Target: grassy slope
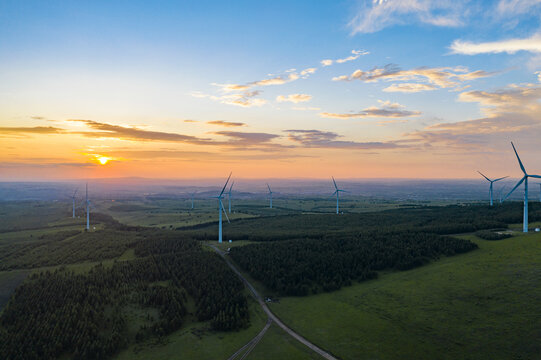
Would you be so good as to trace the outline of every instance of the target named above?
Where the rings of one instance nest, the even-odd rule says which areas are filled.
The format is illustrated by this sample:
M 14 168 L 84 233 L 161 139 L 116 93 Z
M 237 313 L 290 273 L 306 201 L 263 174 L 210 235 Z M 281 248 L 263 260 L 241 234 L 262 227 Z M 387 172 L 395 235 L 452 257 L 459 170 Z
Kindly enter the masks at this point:
M 541 354 L 541 271 L 538 266 L 541 253 L 541 234 L 532 234 L 499 241 L 475 240 L 481 249 L 457 257 L 445 258 L 431 264 L 410 271 L 389 273 L 375 280 L 355 285 L 336 292 L 301 298 L 283 298 L 280 303 L 272 304 L 272 310 L 286 323 L 312 341 L 343 359 L 454 359 L 458 358 L 483 359 L 530 359 Z
M 132 345 L 127 349 L 118 354 L 117 359 L 128 359 L 132 360 L 143 359 L 216 359 L 224 359 L 228 357 L 254 337 L 264 326 L 266 322 L 266 317 L 259 305 L 250 297 L 250 327 L 237 332 L 215 332 L 206 330 L 209 324 L 203 323 L 186 323 L 182 328 L 166 337 L 163 343 L 157 344 L 147 343 L 143 345 Z

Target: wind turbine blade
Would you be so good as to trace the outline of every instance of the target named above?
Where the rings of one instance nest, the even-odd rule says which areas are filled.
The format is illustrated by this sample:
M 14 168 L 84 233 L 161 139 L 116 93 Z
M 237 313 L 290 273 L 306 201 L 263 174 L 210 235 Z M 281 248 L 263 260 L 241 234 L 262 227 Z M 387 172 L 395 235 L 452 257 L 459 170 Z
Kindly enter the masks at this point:
M 339 190 L 338 189 L 337 185 L 334 178 L 334 177 L 332 177 L 332 178 L 334 185 L 335 189 Z
M 515 189 L 519 187 L 525 180 L 527 176 L 524 176 L 515 186 L 503 199 L 504 202 L 512 193 L 513 193 Z
M 268 183 L 267 182 L 267 186 L 270 194 L 271 193 L 272 194 L 271 188 L 270 187 Z
M 493 180 L 493 182 L 499 181 L 508 177 L 509 176 L 507 176 Z
M 230 188 L 229 189 L 229 193 L 231 193 L 232 188 L 234 184 L 234 180 L 231 184 Z
M 73 197 L 75 197 L 77 192 L 78 192 L 78 189 L 76 189 L 73 194 Z
M 482 175 L 486 180 L 491 181 L 491 180 L 479 171 L 477 172 Z
M 230 222 L 230 221 L 228 217 L 227 213 L 225 209 L 222 200 L 221 202 L 221 198 L 219 201 L 220 201 L 221 208 L 229 224 Z
M 232 172 L 231 172 L 220 194 L 220 197 L 224 192 L 229 181 L 232 174 Z
M 331 196 L 334 196 L 338 191 L 337 189 Z
M 515 147 L 514 146 L 513 142 L 511 142 L 512 146 L 517 158 L 522 171 L 523 171 L 524 174 L 527 175 L 527 173 L 525 169 L 517 152 Z
M 529 177 L 536 178 L 541 178 L 541 175 L 528 175 Z

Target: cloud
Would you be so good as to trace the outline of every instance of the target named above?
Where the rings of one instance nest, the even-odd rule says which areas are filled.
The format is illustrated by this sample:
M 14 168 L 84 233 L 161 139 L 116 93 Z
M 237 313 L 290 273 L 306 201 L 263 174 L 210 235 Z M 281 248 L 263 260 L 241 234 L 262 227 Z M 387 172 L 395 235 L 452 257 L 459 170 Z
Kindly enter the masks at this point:
M 451 88 L 456 87 L 462 82 L 490 76 L 496 73 L 491 73 L 481 70 L 470 72 L 466 67 L 447 67 L 433 68 L 423 67 L 407 70 L 403 70 L 394 64 L 388 64 L 381 68 L 374 68 L 368 71 L 356 70 L 350 76 L 345 75 L 334 77 L 332 81 L 352 81 L 357 80 L 365 82 L 392 81 L 408 81 L 407 86 L 403 85 L 396 85 L 388 87 L 385 91 L 400 91 L 401 86 L 404 89 L 408 88 L 413 89 L 413 84 L 411 81 L 423 82 L 414 90 L 419 91 L 434 90 L 430 85 L 440 88 Z
M 144 130 L 133 127 L 127 127 L 98 122 L 97 121 L 81 119 L 69 119 L 68 121 L 83 123 L 88 127 L 98 131 L 86 131 L 76 132 L 79 134 L 87 137 L 104 138 L 116 138 L 124 140 L 147 141 L 186 142 L 184 143 L 201 144 L 207 144 L 211 142 L 211 140 L 183 134 Z
M 198 98 L 208 98 L 214 101 L 220 102 L 224 104 L 239 106 L 244 107 L 261 106 L 266 104 L 267 100 L 259 98 L 254 98 L 262 92 L 256 90 L 254 91 L 245 91 L 240 93 L 232 94 L 228 93 L 220 96 L 211 95 L 202 93 L 198 91 L 191 93 L 191 96 Z
M 338 140 L 341 136 L 336 133 L 317 130 L 284 130 L 288 135 L 289 140 L 301 145 L 302 147 L 317 148 L 355 149 L 368 150 L 379 149 L 394 149 L 402 146 L 392 142 L 362 142 Z
M 195 123 L 199 121 L 195 120 L 187 119 L 182 121 L 185 121 L 183 122 L 190 123 Z
M 454 27 L 462 25 L 463 21 L 462 17 L 468 12 L 464 10 L 465 5 L 463 1 L 455 0 L 376 0 L 369 2 L 362 2 L 360 8 L 349 24 L 354 33 L 372 33 L 393 25 L 410 24 L 415 21 L 426 24 L 443 27 Z
M 538 72 L 533 73 L 537 75 L 539 83 L 540 81 L 541 83 L 541 71 L 536 71 Z
M 454 41 L 449 48 L 453 54 L 473 55 L 495 53 L 504 53 L 513 54 L 519 51 L 526 51 L 536 53 L 541 53 L 541 35 L 537 34 L 528 38 L 520 39 L 512 39 L 489 42 L 475 43 L 459 40 Z
M 266 79 L 254 81 L 244 84 L 226 84 L 212 83 L 212 85 L 219 87 L 222 91 L 226 92 L 245 91 L 251 88 L 258 86 L 263 86 L 280 85 L 288 83 L 296 80 L 300 78 L 296 72 L 291 72 L 285 75 L 281 75 Z M 304 75 L 310 74 L 309 72 L 305 72 Z
M 479 103 L 485 116 L 481 118 L 450 123 L 438 123 L 412 133 L 406 134 L 405 138 L 413 142 L 427 146 L 453 147 L 459 149 L 469 149 L 486 147 L 487 144 L 502 143 L 509 141 L 511 137 L 531 140 L 533 148 L 538 148 L 538 140 L 541 136 L 541 120 L 538 116 L 541 112 L 541 86 L 534 84 L 526 84 L 524 85 L 513 85 L 492 91 L 470 91 L 459 94 L 459 101 Z
M 282 95 L 277 96 L 276 101 L 281 102 L 291 102 L 296 104 L 302 102 L 306 102 L 311 100 L 312 96 L 307 94 L 291 94 L 286 96 Z
M 242 122 L 231 122 L 219 120 L 215 120 L 217 121 L 207 121 L 207 124 L 214 125 L 229 127 L 237 127 L 246 126 L 246 124 Z
M 64 129 L 48 126 L 49 127 L 38 126 L 36 127 L 0 127 L 0 136 L 18 136 L 32 134 L 60 134 L 64 132 Z
M 302 76 L 307 76 L 315 73 L 317 69 L 318 68 L 313 67 L 312 68 L 308 68 L 301 71 L 300 74 Z
M 421 114 L 419 111 L 414 111 L 404 110 L 404 106 L 397 103 L 392 103 L 388 101 L 380 101 L 382 107 L 370 107 L 355 113 L 333 113 L 323 112 L 318 115 L 327 118 L 345 119 L 356 118 L 396 118 L 417 116 Z
M 502 16 L 513 16 L 519 14 L 524 14 L 533 11 L 536 7 L 538 11 L 541 6 L 541 0 L 500 0 L 497 7 L 497 12 Z
M 353 55 L 347 56 L 349 57 L 334 60 L 330 59 L 325 59 L 320 62 L 323 67 L 330 66 L 334 63 L 343 63 L 355 60 L 359 58 L 361 56 L 370 54 L 370 52 L 363 50 L 352 50 L 351 53 Z
M 411 93 L 415 93 L 423 91 L 429 91 L 438 89 L 436 86 L 430 84 L 414 83 L 399 83 L 397 84 L 393 84 L 388 87 L 383 89 L 384 92 L 396 92 Z
M 323 60 L 320 62 L 322 66 L 329 66 L 333 64 L 333 60 L 329 59 L 324 59 L 326 60 Z

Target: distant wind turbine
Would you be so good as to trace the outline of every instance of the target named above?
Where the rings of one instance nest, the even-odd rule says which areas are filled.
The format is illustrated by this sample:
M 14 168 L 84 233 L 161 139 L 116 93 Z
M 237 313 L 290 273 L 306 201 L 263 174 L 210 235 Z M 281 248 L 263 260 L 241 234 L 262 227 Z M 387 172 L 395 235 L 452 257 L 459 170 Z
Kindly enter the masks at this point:
M 498 194 L 499 198 L 500 205 L 502 202 L 503 204 L 503 195 L 502 197 L 503 192 L 507 186 L 505 185 L 501 187 Z
M 90 228 L 89 225 L 89 219 L 90 205 L 90 201 L 88 198 L 88 183 L 86 183 L 86 228 L 87 232 Z
M 232 173 L 231 172 L 226 182 L 219 195 L 215 197 L 213 197 L 218 199 L 219 220 L 219 237 L 218 239 L 219 243 L 222 243 L 222 210 L 225 215 L 228 222 L 229 223 L 230 222 L 224 207 L 222 200 L 223 195 Z
M 514 191 L 516 189 L 524 182 L 524 204 L 523 225 L 523 232 L 528 233 L 528 177 L 535 178 L 541 178 L 541 175 L 531 175 L 527 173 L 523 164 L 514 146 L 513 142 L 511 142 L 514 151 L 518 161 L 521 169 L 524 174 L 522 178 L 509 193 L 505 196 L 504 200 L 508 198 Z
M 499 181 L 508 177 L 508 176 L 503 177 L 493 180 L 490 179 L 483 174 L 479 171 L 477 172 L 482 175 L 486 180 L 490 182 L 489 195 L 490 193 L 490 206 L 493 206 L 493 183 Z
M 231 184 L 230 188 L 229 189 L 228 194 L 229 210 L 228 208 L 229 212 L 230 214 L 231 212 L 231 201 L 232 189 L 234 182 L 234 180 Z
M 191 209 L 194 209 L 194 199 L 195 193 L 192 193 L 191 196 Z
M 75 218 L 75 197 L 78 190 L 79 189 L 76 189 L 73 194 L 72 197 L 72 218 Z
M 339 214 L 339 193 L 341 192 L 345 192 L 347 191 L 338 188 L 335 180 L 333 176 L 332 178 L 335 189 L 335 193 L 334 191 L 333 195 L 337 194 L 336 195 L 336 214 Z
M 268 183 L 267 184 L 267 185 L 269 193 L 270 201 L 270 206 L 269 206 L 272 210 L 272 196 L 273 192 L 272 192 L 270 187 Z

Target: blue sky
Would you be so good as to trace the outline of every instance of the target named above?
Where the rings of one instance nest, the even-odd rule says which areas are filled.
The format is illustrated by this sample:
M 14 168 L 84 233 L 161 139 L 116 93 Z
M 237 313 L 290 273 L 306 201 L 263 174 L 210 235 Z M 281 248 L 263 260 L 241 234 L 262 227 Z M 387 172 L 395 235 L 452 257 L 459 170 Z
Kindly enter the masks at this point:
M 0 131 L 3 145 L 5 173 L 25 177 L 79 177 L 82 168 L 87 176 L 121 176 L 176 177 L 174 169 L 203 176 L 217 176 L 233 166 L 244 177 L 319 177 L 322 168 L 343 177 L 474 177 L 477 164 L 484 164 L 487 172 L 501 173 L 514 166 L 509 140 L 519 143 L 525 157 L 535 159 L 541 128 L 541 39 L 540 24 L 541 2 L 537 0 L 462 1 L 389 0 L 352 1 L 230 1 L 160 1 L 151 3 L 140 1 L 4 1 L 0 3 Z M 110 159 L 106 167 L 96 165 L 99 156 Z

